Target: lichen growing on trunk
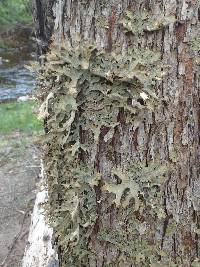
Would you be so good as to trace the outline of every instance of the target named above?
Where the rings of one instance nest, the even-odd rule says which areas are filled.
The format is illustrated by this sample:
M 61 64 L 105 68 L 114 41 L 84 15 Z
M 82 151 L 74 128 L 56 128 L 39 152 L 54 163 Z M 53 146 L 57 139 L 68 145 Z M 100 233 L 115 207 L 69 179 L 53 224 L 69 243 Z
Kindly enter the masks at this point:
M 165 218 L 165 213 L 161 206 L 161 186 L 163 186 L 163 176 L 166 170 L 157 164 L 147 166 L 142 162 L 136 164 L 129 162 L 130 166 L 122 166 L 122 170 L 111 167 L 109 175 L 113 183 L 107 183 L 108 178 L 94 166 L 95 162 L 88 162 L 88 156 L 93 157 L 93 147 L 97 148 L 101 138 L 101 133 L 104 128 L 103 141 L 110 146 L 120 123 L 116 115 L 122 108 L 128 124 L 132 123 L 144 110 L 153 110 L 159 101 L 153 89 L 156 80 L 160 80 L 163 75 L 163 67 L 160 63 L 160 55 L 154 51 L 146 50 L 128 50 L 122 53 L 108 53 L 104 51 L 98 51 L 95 46 L 89 43 L 77 43 L 76 46 L 64 45 L 58 49 L 52 47 L 40 76 L 40 86 L 45 89 L 51 87 L 51 92 L 44 90 L 45 100 L 40 109 L 40 116 L 45 119 L 46 133 L 44 146 L 45 150 L 44 164 L 49 195 L 49 202 L 47 207 L 58 244 L 63 254 L 63 266 L 67 265 L 83 266 L 88 262 L 89 254 L 97 254 L 89 245 L 90 236 L 98 223 L 98 206 L 102 199 L 97 200 L 97 190 L 102 190 L 105 200 L 113 197 L 107 192 L 114 193 L 116 198 L 114 202 L 108 201 L 106 209 L 114 208 L 119 210 L 121 222 L 128 220 L 134 220 L 138 228 L 141 223 L 137 222 L 134 213 L 138 212 L 141 217 L 143 213 L 153 218 L 151 220 L 156 222 Z M 129 252 L 130 245 L 125 238 L 123 244 L 118 244 L 116 248 L 123 258 L 131 262 L 136 261 L 136 254 Z M 106 242 L 106 232 L 115 229 L 103 229 L 97 237 L 102 241 Z M 122 228 L 120 232 L 115 225 L 116 231 L 124 235 L 129 233 Z M 131 229 L 135 236 L 139 236 L 138 229 Z M 146 239 L 147 250 L 152 252 L 152 248 Z M 86 132 L 84 141 L 79 130 Z M 144 262 L 148 259 L 146 254 L 140 262 Z M 110 158 L 115 157 L 110 150 Z M 143 226 L 143 233 L 147 226 Z M 125 213 L 121 211 L 124 207 Z M 119 247 L 123 247 L 122 252 Z M 112 264 L 117 264 L 114 260 Z M 125 256 L 127 252 L 129 256 Z
M 46 134 L 44 140 L 44 163 L 49 194 L 50 198 L 47 207 L 48 214 L 55 233 L 61 266 L 69 267 L 80 266 L 100 267 L 105 266 L 194 266 L 198 264 L 199 246 L 199 165 L 198 161 L 199 129 L 198 52 L 197 36 L 199 24 L 198 12 L 200 3 L 196 0 L 193 4 L 183 1 L 179 3 L 174 0 L 163 3 L 144 1 L 64 1 L 60 0 L 55 3 L 55 33 L 51 51 L 47 56 L 47 61 L 41 72 L 40 79 L 41 97 L 44 101 L 41 107 L 41 115 L 44 119 Z

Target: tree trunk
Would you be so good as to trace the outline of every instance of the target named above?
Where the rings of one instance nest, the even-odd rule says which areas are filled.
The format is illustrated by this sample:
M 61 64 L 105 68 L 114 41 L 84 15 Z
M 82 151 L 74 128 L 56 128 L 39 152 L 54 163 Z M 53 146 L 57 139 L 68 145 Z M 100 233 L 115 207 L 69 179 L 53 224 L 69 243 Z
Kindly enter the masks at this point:
M 199 219 L 200 201 L 199 127 L 200 106 L 199 99 L 199 63 L 198 54 L 200 47 L 199 30 L 200 22 L 200 0 L 168 0 L 164 1 L 126 0 L 85 0 L 81 1 L 69 0 L 58 0 L 54 5 L 54 45 L 69 42 L 75 50 L 78 40 L 82 40 L 77 47 L 86 50 L 89 46 L 84 41 L 92 40 L 96 47 L 91 53 L 97 59 L 98 51 L 105 50 L 106 57 L 110 59 L 115 54 L 127 56 L 128 51 L 133 51 L 138 62 L 134 67 L 135 73 L 128 77 L 127 61 L 124 67 L 124 77 L 119 75 L 109 70 L 101 77 L 90 70 L 89 79 L 98 76 L 98 85 L 103 91 L 105 86 L 111 91 L 105 93 L 110 102 L 110 106 L 105 102 L 106 108 L 99 113 L 97 105 L 101 105 L 93 91 L 87 105 L 83 104 L 83 99 L 90 97 L 87 91 L 86 83 L 77 82 L 75 87 L 79 89 L 75 97 L 77 106 L 66 143 L 60 145 L 60 135 L 54 133 L 54 139 L 45 145 L 44 161 L 50 194 L 50 213 L 57 241 L 61 266 L 69 267 L 138 266 L 200 266 L 199 253 L 200 223 Z M 77 127 L 76 140 L 79 144 L 76 161 L 70 162 L 69 154 L 66 150 L 68 145 L 78 145 L 72 137 Z M 48 107 L 47 126 L 47 132 L 51 132 L 58 126 L 52 125 L 52 119 L 55 114 L 54 104 Z M 67 97 L 65 101 L 69 100 L 68 93 L 55 93 L 55 77 L 47 84 L 54 94 L 55 102 L 61 103 L 60 96 Z M 149 53 L 145 59 L 146 51 L 160 52 L 159 64 L 150 63 Z M 87 183 L 79 182 L 80 178 L 73 178 L 78 174 L 77 167 L 84 180 L 92 173 L 99 177 Z M 134 90 L 134 97 L 125 95 L 126 102 L 119 88 L 119 82 L 122 90 Z M 152 76 L 150 89 L 146 87 L 146 80 L 149 76 Z M 135 85 L 129 80 L 135 76 L 139 84 Z M 58 83 L 61 89 L 63 80 L 62 75 Z M 52 102 L 48 95 L 47 102 Z M 66 191 L 69 199 L 64 197 Z M 117 94 L 113 93 L 116 86 Z M 120 68 L 119 60 L 116 65 Z M 72 183 L 78 182 L 77 187 Z M 134 107 L 136 111 L 129 111 Z M 41 32 L 45 29 L 40 27 Z
M 34 16 L 35 20 L 36 35 L 36 39 L 38 46 L 38 56 L 40 56 L 48 51 L 48 49 L 54 26 L 54 20 L 53 11 L 52 9 L 55 2 L 55 0 L 34 0 L 35 8 Z
M 45 266 L 50 267 L 58 267 L 55 251 L 52 247 L 52 237 L 53 231 L 49 228 L 47 223 L 45 222 L 44 211 L 41 206 L 45 202 L 47 197 L 47 193 L 41 185 L 41 191 L 37 193 L 36 199 L 33 212 L 28 240 L 23 259 L 22 266 L 25 267 L 41 267 Z

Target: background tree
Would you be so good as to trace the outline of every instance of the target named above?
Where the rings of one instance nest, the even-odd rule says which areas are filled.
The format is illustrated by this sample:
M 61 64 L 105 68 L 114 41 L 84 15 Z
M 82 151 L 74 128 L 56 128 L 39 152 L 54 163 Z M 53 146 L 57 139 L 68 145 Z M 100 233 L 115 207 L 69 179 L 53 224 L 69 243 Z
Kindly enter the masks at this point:
M 44 163 L 49 193 L 48 210 L 55 233 L 61 266 L 199 266 L 199 196 L 200 192 L 199 171 L 199 77 L 198 67 L 200 4 L 198 0 L 134 1 L 117 0 L 63 1 L 38 1 L 36 7 L 39 22 L 38 36 L 51 36 L 47 33 L 49 19 L 55 21 L 51 49 L 52 53 L 47 56 L 47 63 L 40 77 L 42 97 L 45 101 L 41 108 L 41 116 L 45 119 L 46 131 L 44 150 Z M 50 12 L 45 10 L 49 4 Z

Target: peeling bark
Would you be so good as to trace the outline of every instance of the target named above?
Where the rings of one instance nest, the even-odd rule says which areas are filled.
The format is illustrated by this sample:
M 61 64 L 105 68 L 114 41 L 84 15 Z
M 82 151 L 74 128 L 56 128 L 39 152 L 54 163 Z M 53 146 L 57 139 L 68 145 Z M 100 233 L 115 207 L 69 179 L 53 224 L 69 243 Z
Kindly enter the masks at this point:
M 44 214 L 43 215 L 44 210 L 40 207 L 46 200 L 47 196 L 47 192 L 43 189 L 37 193 L 37 196 L 32 216 L 32 220 L 29 235 L 28 242 L 24 256 L 23 263 L 23 267 L 40 267 L 44 266 L 49 267 L 58 267 L 58 262 L 56 259 L 56 254 L 52 246 L 52 238 L 53 232 L 52 230 L 45 221 Z

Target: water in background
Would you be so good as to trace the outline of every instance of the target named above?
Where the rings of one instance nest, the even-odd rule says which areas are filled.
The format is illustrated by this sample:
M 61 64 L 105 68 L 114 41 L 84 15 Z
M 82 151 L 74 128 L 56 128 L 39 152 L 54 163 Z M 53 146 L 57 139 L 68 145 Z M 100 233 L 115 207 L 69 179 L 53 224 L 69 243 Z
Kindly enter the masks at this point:
M 33 60 L 33 55 L 27 47 L 18 47 L 20 48 L 0 49 L 0 102 L 12 100 L 16 99 L 21 96 L 24 96 L 28 94 L 33 90 L 35 86 L 34 75 L 30 71 L 26 69 L 25 65 L 29 64 L 29 60 Z

